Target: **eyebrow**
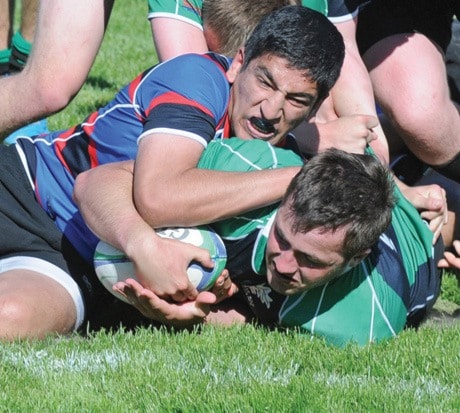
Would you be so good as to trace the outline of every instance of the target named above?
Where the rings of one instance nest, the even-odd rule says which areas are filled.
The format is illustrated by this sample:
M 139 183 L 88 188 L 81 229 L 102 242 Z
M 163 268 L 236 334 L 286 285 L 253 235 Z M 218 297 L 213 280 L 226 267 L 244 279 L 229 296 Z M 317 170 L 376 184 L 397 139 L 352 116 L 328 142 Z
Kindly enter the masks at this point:
M 309 254 L 299 251 L 305 258 L 316 265 L 327 267 L 332 266 L 336 263 L 334 262 L 326 262 L 321 260 L 314 256 L 312 256 Z
M 277 87 L 278 87 L 278 85 L 271 73 L 265 66 L 257 66 L 257 69 L 261 71 L 263 75 L 267 77 L 267 78 L 271 83 Z M 310 101 L 315 101 L 316 97 L 310 93 L 294 93 L 290 92 L 292 93 L 287 93 L 287 96 L 292 97 L 304 98 Z
M 275 228 L 274 226 L 275 231 L 280 238 L 285 242 L 287 242 L 289 245 L 294 251 L 295 252 L 299 253 L 305 258 L 312 263 L 319 266 L 323 266 L 325 267 L 332 266 L 336 263 L 334 261 L 330 262 L 324 261 L 315 256 L 311 255 L 308 253 L 302 251 L 296 250 L 293 249 L 291 244 L 286 240 L 286 237 L 284 233 L 281 229 L 279 225 L 275 221 Z

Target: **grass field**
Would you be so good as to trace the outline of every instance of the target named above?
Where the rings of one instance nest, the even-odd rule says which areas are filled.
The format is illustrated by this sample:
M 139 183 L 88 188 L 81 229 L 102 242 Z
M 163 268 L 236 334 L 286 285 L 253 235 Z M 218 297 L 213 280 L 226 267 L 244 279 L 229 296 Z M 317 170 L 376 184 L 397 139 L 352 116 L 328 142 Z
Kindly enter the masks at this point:
M 42 342 L 0 344 L 0 412 L 264 412 L 460 412 L 460 322 L 452 316 L 460 307 L 460 291 L 456 278 L 450 275 L 444 278 L 441 300 L 437 306 L 438 312 L 418 331 L 405 331 L 395 340 L 362 348 L 352 345 L 344 349 L 332 348 L 320 340 L 287 332 L 269 331 L 249 325 L 224 329 L 207 326 L 200 330 L 174 333 L 163 330 L 138 329 L 135 333 L 123 331 L 102 331 L 86 337 L 74 336 L 50 339 Z M 146 1 L 124 0 L 116 3 L 102 49 L 86 83 L 77 97 L 67 109 L 49 119 L 50 129 L 59 129 L 76 123 L 111 97 L 125 83 L 156 60 L 146 15 Z

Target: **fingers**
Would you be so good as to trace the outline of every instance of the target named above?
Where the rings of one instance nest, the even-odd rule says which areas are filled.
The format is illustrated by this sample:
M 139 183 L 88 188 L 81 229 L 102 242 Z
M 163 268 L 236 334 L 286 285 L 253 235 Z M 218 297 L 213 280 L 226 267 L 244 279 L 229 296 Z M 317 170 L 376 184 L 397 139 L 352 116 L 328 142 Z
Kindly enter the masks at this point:
M 362 119 L 364 125 L 367 130 L 367 133 L 365 137 L 367 145 L 368 144 L 375 140 L 377 140 L 378 136 L 374 129 L 376 127 L 380 124 L 377 117 L 368 115 L 360 115 L 360 119 Z
M 217 303 L 222 301 L 232 296 L 238 292 L 238 288 L 236 284 L 233 283 L 229 275 L 229 271 L 225 269 L 216 281 L 216 282 L 212 289 L 212 293 L 217 297 Z
M 460 240 L 454 240 L 453 242 L 453 246 L 457 254 L 460 256 Z
M 216 300 L 215 295 L 209 292 L 203 292 L 199 294 L 196 301 L 189 301 L 182 303 L 178 303 L 170 302 L 159 297 L 151 291 L 142 287 L 138 282 L 132 279 L 129 279 L 124 282 L 115 284 L 118 290 L 122 289 L 129 302 L 140 312 L 145 316 L 149 318 L 167 325 L 179 327 L 187 327 L 203 321 L 210 310 L 210 304 L 214 304 Z
M 170 300 L 171 299 L 176 302 L 183 302 L 193 300 L 197 297 L 197 291 L 195 287 L 189 282 L 185 289 L 183 289 L 169 296 Z
M 445 252 L 444 254 L 444 258 L 439 261 L 438 266 L 440 268 L 449 268 L 460 269 L 460 257 L 455 256 L 453 253 L 449 252 Z
M 365 127 L 371 130 L 379 125 L 379 121 L 377 117 L 376 116 L 368 115 L 357 115 L 360 116 L 364 121 Z

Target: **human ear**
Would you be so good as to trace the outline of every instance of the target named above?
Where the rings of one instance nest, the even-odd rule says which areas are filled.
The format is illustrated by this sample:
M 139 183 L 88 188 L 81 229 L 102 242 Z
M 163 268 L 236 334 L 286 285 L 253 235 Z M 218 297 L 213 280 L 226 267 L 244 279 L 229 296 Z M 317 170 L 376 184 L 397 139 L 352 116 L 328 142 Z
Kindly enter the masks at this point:
M 369 254 L 371 251 L 371 249 L 366 249 L 366 250 L 362 252 L 357 254 L 353 257 L 351 259 L 348 264 L 349 267 L 352 268 L 356 266 L 362 262 Z
M 227 79 L 230 83 L 234 83 L 235 80 L 242 67 L 244 60 L 244 48 L 240 48 L 234 58 L 229 68 L 226 73 Z

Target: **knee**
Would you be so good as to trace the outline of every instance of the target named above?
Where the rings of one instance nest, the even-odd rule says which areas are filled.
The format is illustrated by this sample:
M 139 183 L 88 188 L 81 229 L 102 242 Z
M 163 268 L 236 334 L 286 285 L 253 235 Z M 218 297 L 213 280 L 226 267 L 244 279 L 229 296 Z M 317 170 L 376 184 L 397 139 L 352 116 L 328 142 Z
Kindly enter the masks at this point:
M 10 341 L 20 339 L 43 339 L 48 335 L 61 334 L 65 334 L 71 331 L 75 321 L 72 311 L 65 314 L 52 306 L 46 299 L 35 302 L 29 297 L 18 294 L 11 294 L 7 295 L 3 294 L 0 298 L 0 341 Z
M 11 340 L 29 337 L 32 315 L 30 312 L 21 300 L 14 296 L 2 296 L 0 299 L 0 340 Z

